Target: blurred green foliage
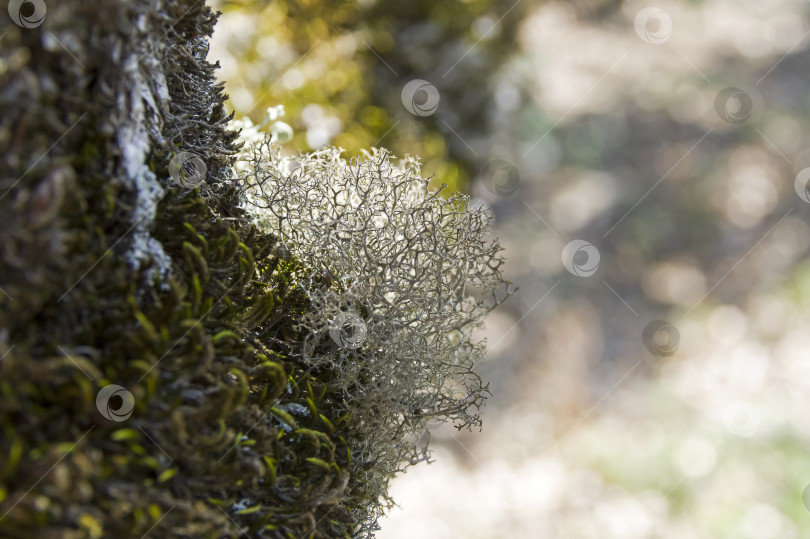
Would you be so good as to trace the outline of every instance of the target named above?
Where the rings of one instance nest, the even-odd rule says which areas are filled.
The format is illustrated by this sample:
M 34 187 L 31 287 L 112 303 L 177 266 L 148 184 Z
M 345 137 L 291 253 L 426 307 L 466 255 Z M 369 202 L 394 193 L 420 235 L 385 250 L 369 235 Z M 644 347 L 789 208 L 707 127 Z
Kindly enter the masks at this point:
M 455 190 L 462 190 L 485 162 L 487 151 L 474 143 L 477 137 L 483 142 L 491 130 L 492 114 L 498 114 L 491 102 L 498 83 L 497 71 L 509 65 L 520 16 L 533 3 L 510 0 L 472 0 L 392 2 L 361 2 L 309 0 L 257 2 L 241 1 L 224 2 L 216 6 L 224 12 L 214 39 L 223 64 L 238 65 L 238 73 L 222 73 L 236 116 L 247 115 L 255 122 L 260 121 L 266 107 L 281 104 L 287 109 L 287 121 L 296 131 L 291 147 L 302 150 L 318 148 L 326 142 L 344 148 L 350 156 L 365 148 L 382 145 L 400 156 L 420 156 L 425 172 Z M 434 85 L 441 95 L 437 113 L 423 117 L 410 114 L 401 102 L 402 87 L 412 79 L 423 79 Z M 226 62 L 225 55 L 231 55 L 236 62 Z

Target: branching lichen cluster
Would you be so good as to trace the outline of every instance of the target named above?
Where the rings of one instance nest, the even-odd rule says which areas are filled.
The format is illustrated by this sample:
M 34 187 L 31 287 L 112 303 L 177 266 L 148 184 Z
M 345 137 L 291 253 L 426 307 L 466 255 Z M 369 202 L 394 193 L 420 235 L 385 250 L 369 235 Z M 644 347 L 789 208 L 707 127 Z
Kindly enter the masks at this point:
M 0 139 L 7 149 L 0 163 L 0 387 L 0 537 L 34 537 L 342 537 L 370 535 L 385 504 L 387 482 L 397 470 L 428 455 L 415 441 L 427 418 L 450 418 L 460 426 L 477 424 L 484 387 L 471 369 L 484 350 L 470 335 L 485 313 L 509 292 L 500 278 L 498 247 L 484 238 L 488 216 L 460 197 L 431 193 L 413 161 L 394 168 L 383 152 L 346 164 L 333 150 L 285 161 L 269 143 L 252 144 L 241 154 L 223 106 L 225 98 L 204 55 L 216 15 L 194 0 L 68 0 L 49 4 L 44 26 L 25 30 L 2 18 L 0 60 Z M 170 161 L 183 151 L 200 156 L 208 174 L 193 189 L 172 180 Z M 105 416 L 96 398 L 111 383 L 130 391 L 134 408 L 118 420 Z
M 482 324 L 484 316 L 510 293 L 499 271 L 503 261 L 498 243 L 485 238 L 492 215 L 488 210 L 472 206 L 468 198 L 459 194 L 444 196 L 421 177 L 418 160 L 405 159 L 395 165 L 387 152 L 376 149 L 360 158 L 345 160 L 335 148 L 284 158 L 269 137 L 250 143 L 237 165 L 243 174 L 245 207 L 261 227 L 279 236 L 286 248 L 312 271 L 309 280 L 300 282 L 311 307 L 295 324 L 303 339 L 298 355 L 304 366 L 335 371 L 335 384 L 340 387 L 342 407 L 356 418 L 357 451 L 376 464 L 362 473 L 385 495 L 387 480 L 406 465 L 428 459 L 427 446 L 417 443 L 429 419 L 453 420 L 459 428 L 481 424 L 477 413 L 487 389 L 471 368 L 485 356 L 484 344 L 473 339 L 473 330 Z

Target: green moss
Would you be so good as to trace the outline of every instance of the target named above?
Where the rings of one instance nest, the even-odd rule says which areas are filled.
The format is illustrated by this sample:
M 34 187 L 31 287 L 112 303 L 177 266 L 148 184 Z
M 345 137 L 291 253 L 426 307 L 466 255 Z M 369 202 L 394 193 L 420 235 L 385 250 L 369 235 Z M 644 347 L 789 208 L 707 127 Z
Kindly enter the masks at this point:
M 158 529 L 193 534 L 216 535 L 234 533 L 234 526 L 204 500 L 217 499 L 231 519 L 254 534 L 271 525 L 270 536 L 306 535 L 314 524 L 328 535 L 347 535 L 351 529 L 351 509 L 341 498 L 348 482 L 349 452 L 343 437 L 347 422 L 338 415 L 327 384 L 286 359 L 285 346 L 269 347 L 268 342 L 280 342 L 293 321 L 291 314 L 306 308 L 305 298 L 292 287 L 294 260 L 281 263 L 269 254 L 274 239 L 251 228 L 238 231 L 212 215 L 204 200 L 195 193 L 172 192 L 161 202 L 155 234 L 175 263 L 176 275 L 167 291 L 137 301 L 126 277 L 109 283 L 89 297 L 94 280 L 78 287 L 83 304 L 115 304 L 115 313 L 96 320 L 91 310 L 71 313 L 79 322 L 58 341 L 61 348 L 98 351 L 86 359 L 104 376 L 90 383 L 81 372 L 81 362 L 64 361 L 55 350 L 49 359 L 33 355 L 43 337 L 19 340 L 0 366 L 3 379 L 20 381 L 2 391 L 3 427 L 8 433 L 0 447 L 4 456 L 3 485 L 9 491 L 2 509 L 7 512 L 14 501 L 21 500 L 0 522 L 5 534 L 21 537 L 35 532 L 42 524 L 87 530 L 91 519 L 108 534 L 145 534 L 157 520 L 132 514 L 114 518 L 116 506 L 137 507 L 157 506 L 162 517 Z M 125 386 L 135 396 L 135 411 L 125 426 L 102 419 L 95 409 L 95 394 L 107 381 Z M 57 452 L 71 477 L 62 490 L 51 473 L 27 495 L 28 479 L 52 464 Z M 42 513 L 26 511 L 25 501 L 46 495 L 51 509 Z M 121 270 L 114 259 L 101 261 L 98 276 L 109 278 Z M 69 487 L 75 482 L 88 484 L 88 498 L 77 504 Z M 65 311 L 38 321 L 39 327 L 63 325 Z M 48 449 L 83 435 L 81 445 L 55 452 Z M 280 408 L 293 402 L 308 412 L 295 418 Z M 97 513 L 81 520 L 73 514 L 77 505 Z M 253 500 L 249 509 L 229 510 L 242 499 Z M 51 420 L 58 415 L 61 428 L 54 428 Z M 57 437 L 45 440 L 47 431 Z M 93 465 L 78 466 L 85 459 Z
M 39 30 L 22 30 L 3 18 L 0 33 L 5 33 L 3 58 L 24 50 L 32 53 L 0 75 L 4 89 L 0 131 L 15 134 L 0 170 L 1 211 L 0 298 L 0 531 L 2 537 L 99 537 L 122 536 L 187 537 L 260 536 L 264 537 L 349 536 L 362 518 L 362 491 L 350 481 L 349 423 L 327 370 L 312 372 L 292 359 L 298 346 L 292 322 L 310 307 L 296 283 L 308 273 L 296 260 L 274 255 L 275 238 L 244 224 L 228 174 L 235 135 L 225 129 L 224 97 L 203 54 L 215 17 L 208 8 L 186 0 L 167 2 L 159 14 L 148 1 L 115 3 L 68 1 L 49 7 L 45 31 L 70 34 L 74 50 L 43 50 Z M 127 102 L 132 82 L 109 54 L 116 46 L 125 55 L 140 55 L 147 77 L 158 73 L 144 58 L 159 57 L 172 99 L 159 105 L 161 117 L 148 121 L 152 150 L 146 161 L 165 187 L 148 237 L 158 241 L 171 266 L 170 279 L 151 272 L 148 264 L 135 268 L 128 259 L 137 192 L 121 161 L 119 105 Z M 209 175 L 201 193 L 176 188 L 169 180 L 168 161 L 176 151 L 190 148 L 205 157 Z M 110 383 L 125 387 L 134 397 L 132 415 L 121 422 L 104 418 L 95 403 L 99 390 Z M 134 23 L 145 16 L 144 31 Z

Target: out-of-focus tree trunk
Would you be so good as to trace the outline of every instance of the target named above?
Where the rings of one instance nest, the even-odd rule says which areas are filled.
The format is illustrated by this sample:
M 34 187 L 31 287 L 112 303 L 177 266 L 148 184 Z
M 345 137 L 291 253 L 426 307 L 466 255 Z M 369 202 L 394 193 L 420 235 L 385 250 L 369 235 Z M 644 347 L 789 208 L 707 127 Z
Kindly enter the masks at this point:
M 106 0 L 47 2 L 11 2 L 9 17 L 0 17 L 0 111 L 0 147 L 0 210 L 3 216 L 0 243 L 5 294 L 1 320 L 3 327 L 25 324 L 31 315 L 56 300 L 63 310 L 80 294 L 64 294 L 77 280 L 94 261 L 88 245 L 112 247 L 130 262 L 134 279 L 149 265 L 148 276 L 164 276 L 170 270 L 161 245 L 150 235 L 156 204 L 169 183 L 169 157 L 179 151 L 195 152 L 205 160 L 208 170 L 207 184 L 224 192 L 223 182 L 234 136 L 226 133 L 222 92 L 213 82 L 213 68 L 204 60 L 215 17 L 202 1 Z M 93 205 L 98 198 L 112 198 L 116 203 L 108 215 L 97 215 Z M 80 239 L 65 231 L 75 229 L 76 219 L 94 223 Z M 11 16 L 16 6 L 19 25 Z M 82 281 L 94 281 L 90 273 Z

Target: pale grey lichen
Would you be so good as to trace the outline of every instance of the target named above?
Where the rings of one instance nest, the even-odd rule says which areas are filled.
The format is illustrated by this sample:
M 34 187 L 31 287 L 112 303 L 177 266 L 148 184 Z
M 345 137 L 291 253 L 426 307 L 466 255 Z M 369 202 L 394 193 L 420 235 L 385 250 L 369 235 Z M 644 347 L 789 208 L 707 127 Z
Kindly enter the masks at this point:
M 278 236 L 292 255 L 314 271 L 299 285 L 307 294 L 311 307 L 298 321 L 299 337 L 303 339 L 299 360 L 312 369 L 330 369 L 337 373 L 336 384 L 342 387 L 347 411 L 352 411 L 360 436 L 351 451 L 363 461 L 376 463 L 372 468 L 352 470 L 363 475 L 385 496 L 388 479 L 409 465 L 429 458 L 423 436 L 428 420 L 452 420 L 458 428 L 481 424 L 477 413 L 487 389 L 472 367 L 485 356 L 485 343 L 473 338 L 473 330 L 482 324 L 485 314 L 502 302 L 512 291 L 500 272 L 503 261 L 497 240 L 487 238 L 492 215 L 487 209 L 472 206 L 468 197 L 455 193 L 444 196 L 420 176 L 419 161 L 407 158 L 396 163 L 387 151 L 375 149 L 359 158 L 344 160 L 339 149 L 331 148 L 285 158 L 270 137 L 253 135 L 236 165 L 243 184 L 244 208 L 262 228 Z
M 126 98 L 118 102 L 119 111 L 117 135 L 118 145 L 122 152 L 121 159 L 126 174 L 122 177 L 135 196 L 133 207 L 129 220 L 131 224 L 131 236 L 125 257 L 133 271 L 149 266 L 145 277 L 148 282 L 161 282 L 163 288 L 167 288 L 167 280 L 171 273 L 171 262 L 159 241 L 152 237 L 150 232 L 155 216 L 158 203 L 166 192 L 146 162 L 154 143 L 163 143 L 159 128 L 161 109 L 168 101 L 168 91 L 165 78 L 153 50 L 144 46 L 145 50 L 139 58 L 132 54 L 122 63 L 132 84 Z

